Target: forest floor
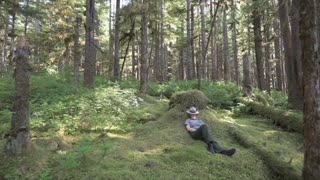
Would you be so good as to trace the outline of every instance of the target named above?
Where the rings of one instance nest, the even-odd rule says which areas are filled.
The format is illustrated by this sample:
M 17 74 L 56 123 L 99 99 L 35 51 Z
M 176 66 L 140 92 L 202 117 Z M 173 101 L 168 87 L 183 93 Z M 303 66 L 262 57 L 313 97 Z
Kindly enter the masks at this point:
M 184 122 L 187 117 L 185 113 L 176 108 L 168 109 L 168 100 L 160 100 L 154 97 L 146 97 L 140 108 L 146 113 L 150 113 L 156 115 L 144 122 L 137 125 L 129 132 L 118 131 L 102 132 L 89 132 L 76 135 L 66 135 L 60 131 L 50 137 L 33 137 L 32 139 L 35 149 L 30 156 L 14 158 L 4 155 L 3 151 L 0 151 L 0 179 L 140 179 L 251 179 L 284 179 L 274 172 L 273 165 L 261 155 L 260 149 L 271 154 L 279 160 L 291 166 L 297 173 L 301 174 L 303 162 L 303 138 L 301 134 L 286 132 L 274 126 L 270 120 L 257 116 L 236 114 L 229 110 L 206 109 L 201 111 L 200 118 L 207 123 L 216 140 L 225 148 L 237 148 L 235 156 L 229 157 L 219 154 L 212 155 L 207 151 L 205 143 L 191 139 L 184 127 Z M 234 132 L 240 132 L 242 138 L 253 145 L 243 144 Z M 0 148 L 4 149 L 6 139 L 0 139 Z

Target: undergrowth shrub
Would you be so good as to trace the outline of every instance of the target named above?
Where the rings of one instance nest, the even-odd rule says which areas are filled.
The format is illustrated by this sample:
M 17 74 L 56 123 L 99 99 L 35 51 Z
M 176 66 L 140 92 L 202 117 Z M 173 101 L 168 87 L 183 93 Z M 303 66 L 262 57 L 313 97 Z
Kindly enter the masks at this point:
M 46 103 L 41 104 L 32 114 L 35 118 L 31 125 L 35 128 L 46 130 L 46 129 L 55 130 L 62 129 L 70 134 L 76 133 L 81 131 L 106 130 L 123 123 L 126 119 L 131 110 L 139 106 L 139 104 L 134 90 L 128 89 L 122 90 L 117 86 L 104 88 L 97 88 L 93 90 L 88 90 L 80 96 L 73 95 L 69 96 L 64 99 L 52 104 Z
M 252 95 L 251 99 L 256 102 L 261 103 L 265 105 L 273 106 L 278 107 L 282 109 L 288 109 L 288 97 L 283 92 L 274 90 L 271 90 L 270 95 L 268 92 L 259 90 L 255 88 Z
M 210 103 L 213 107 L 224 108 L 229 108 L 237 104 L 237 98 L 241 96 L 241 92 L 239 87 L 235 84 L 234 83 L 230 83 L 226 84 L 222 82 L 216 82 L 214 83 L 207 83 L 204 85 L 203 86 L 202 90 L 206 96 L 210 99 Z

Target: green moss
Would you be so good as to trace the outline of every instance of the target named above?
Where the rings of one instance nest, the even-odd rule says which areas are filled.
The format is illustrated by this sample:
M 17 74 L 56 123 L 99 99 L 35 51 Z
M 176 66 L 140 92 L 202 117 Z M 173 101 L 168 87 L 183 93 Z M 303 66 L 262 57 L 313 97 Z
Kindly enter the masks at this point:
M 251 109 L 247 111 L 252 113 L 257 114 L 270 119 L 274 122 L 274 124 L 283 128 L 288 131 L 292 131 L 296 132 L 303 133 L 303 117 L 301 113 L 290 111 L 280 109 L 270 106 L 268 106 L 258 103 L 252 101 L 250 102 L 243 99 L 239 100 Z
M 171 98 L 169 104 L 170 108 L 172 108 L 178 104 L 182 107 L 181 108 L 185 109 L 189 108 L 193 106 L 201 110 L 205 108 L 209 101 L 209 100 L 203 93 L 203 92 L 196 90 L 192 90 L 188 91 L 183 91 L 175 93 Z
M 302 166 L 303 160 L 303 153 L 299 150 L 303 141 L 303 137 L 299 134 L 288 133 L 279 131 L 271 126 L 269 120 L 257 119 L 253 116 L 244 116 L 242 117 L 238 117 L 234 125 L 229 127 L 229 132 L 235 140 L 243 146 L 251 150 L 258 155 L 259 155 L 264 162 L 269 168 L 275 176 L 281 179 L 301 179 Z

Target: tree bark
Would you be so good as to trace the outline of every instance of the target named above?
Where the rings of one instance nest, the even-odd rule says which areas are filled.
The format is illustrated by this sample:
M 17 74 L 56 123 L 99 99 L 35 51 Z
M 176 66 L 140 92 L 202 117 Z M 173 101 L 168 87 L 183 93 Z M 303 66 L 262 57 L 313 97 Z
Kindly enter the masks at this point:
M 76 16 L 75 20 L 74 33 L 74 77 L 75 93 L 79 92 L 78 91 L 79 85 L 79 71 L 81 60 L 81 53 L 79 41 L 79 34 L 80 34 L 79 30 L 81 22 L 82 21 L 81 16 L 77 15 Z
M 233 79 L 239 86 L 240 82 L 240 75 L 239 71 L 238 56 L 238 47 L 237 42 L 236 25 L 236 18 L 235 9 L 236 7 L 235 0 L 232 0 L 232 4 L 234 8 L 233 10 L 232 8 L 232 20 L 233 18 L 232 27 L 232 41 L 233 51 L 234 69 L 234 79 Z
M 304 158 L 303 179 L 308 180 L 317 180 L 320 176 L 320 47 L 319 49 L 320 41 L 320 2 L 316 0 L 300 0 L 300 36 L 302 52 L 301 61 L 302 59 L 303 75 L 304 109 L 304 135 L 305 151 Z
M 179 50 L 179 60 L 178 75 L 178 79 L 180 80 L 184 80 L 184 47 L 180 47 Z M 184 22 L 182 18 L 181 23 L 181 30 L 180 34 L 183 35 L 184 31 L 184 25 L 183 21 Z M 179 37 L 182 39 L 183 37 L 184 36 Z
M 280 37 L 279 30 L 279 23 L 276 17 L 273 22 L 273 26 L 275 35 L 274 42 L 274 49 L 276 65 L 276 86 L 277 84 L 276 89 L 280 91 L 283 89 L 282 86 L 282 81 L 281 64 L 280 47 L 280 40 L 279 35 Z
M 110 60 L 108 72 L 109 76 L 111 77 L 113 76 L 113 72 L 114 56 L 114 36 L 112 28 L 113 24 L 112 23 L 113 19 L 112 18 L 112 0 L 109 0 L 109 9 L 110 7 L 109 14 L 109 30 L 108 28 L 109 32 L 109 60 Z
M 229 45 L 228 44 L 228 33 L 226 16 L 226 8 L 224 8 L 223 15 L 223 34 L 224 56 L 224 81 L 227 82 L 231 80 L 230 63 Z
M 195 6 L 191 5 L 191 22 L 190 33 L 191 37 L 189 38 L 191 38 L 190 42 L 191 54 L 190 53 L 191 57 L 191 64 L 192 78 L 193 80 L 196 76 L 196 72 L 195 57 L 195 49 L 194 44 L 195 44 L 193 39 L 194 35 L 194 23 L 195 25 L 194 20 L 195 19 L 194 12 L 194 7 Z M 187 51 L 188 53 L 188 48 Z
M 120 46 L 120 38 L 119 40 L 120 32 L 120 0 L 117 0 L 116 3 L 116 7 L 115 24 L 114 41 L 114 55 L 113 78 L 115 80 L 120 80 L 120 62 L 119 58 Z
M 270 47 L 269 40 L 270 38 L 269 25 L 265 25 L 264 29 L 265 37 L 265 48 L 264 46 L 265 52 L 265 68 L 266 82 L 266 86 L 265 86 L 268 93 L 270 94 L 271 90 L 271 75 L 270 58 Z
M 215 25 L 211 28 L 214 28 L 214 31 L 212 36 L 213 36 L 210 42 L 211 48 L 211 79 L 214 81 L 218 80 L 217 79 L 217 61 L 216 42 L 215 43 L 216 39 L 216 25 Z M 210 16 L 213 17 L 214 13 L 213 15 L 214 8 L 213 4 L 213 0 L 210 0 Z
M 35 64 L 39 64 L 39 39 L 38 41 L 39 37 L 38 36 L 40 32 L 40 22 L 38 18 L 36 18 L 35 21 L 34 30 L 35 30 L 34 34 L 35 32 L 34 36 L 35 34 L 35 40 L 34 55 L 34 62 Z M 39 10 L 39 6 L 40 0 L 37 0 L 37 2 L 36 6 L 37 10 Z
M 6 17 L 6 21 L 4 26 L 5 26 L 4 36 L 3 47 L 3 54 L 1 66 L 1 71 L 3 72 L 7 71 L 7 51 L 8 39 L 9 27 L 9 23 Z
M 259 11 L 256 7 L 253 11 L 253 17 L 254 35 L 255 49 L 256 61 L 257 79 L 258 88 L 261 90 L 265 90 L 265 83 L 263 66 L 262 53 L 262 46 L 261 27 L 261 16 Z M 254 3 L 258 3 L 258 0 L 254 0 Z
M 136 77 L 136 67 L 137 63 L 135 52 L 136 51 L 135 44 L 135 38 L 134 36 L 131 44 L 132 46 L 131 50 L 132 48 L 132 78 L 135 79 Z
M 29 80 L 30 72 L 31 68 L 28 61 L 29 55 L 29 46 L 27 40 L 21 39 L 17 45 L 15 61 L 16 63 L 16 67 L 14 72 L 15 84 L 15 93 L 13 105 L 13 110 L 11 122 L 11 127 L 9 133 L 6 134 L 7 140 L 8 138 L 5 148 L 5 152 L 9 155 L 17 156 L 18 155 L 25 155 L 29 153 L 30 147 L 30 138 L 29 115 Z
M 192 78 L 193 70 L 191 60 L 191 29 L 190 19 L 191 21 L 190 14 L 190 0 L 186 0 L 187 6 L 187 24 L 187 44 L 186 61 L 186 76 L 187 80 L 191 80 Z
M 141 36 L 141 61 L 140 80 L 140 92 L 142 95 L 146 95 L 148 88 L 147 89 L 148 77 L 149 62 L 148 57 L 148 13 L 147 15 L 148 9 L 148 0 L 143 0 L 143 9 L 141 23 L 142 27 Z
M 160 72 L 159 79 L 161 82 L 164 81 L 163 72 L 166 73 L 166 68 L 163 66 L 162 65 L 165 61 L 165 55 L 164 38 L 164 27 L 163 23 L 164 15 L 164 0 L 160 0 L 160 43 L 159 41 L 160 45 L 159 53 L 160 51 L 159 58 Z
M 96 50 L 94 44 L 95 42 L 94 37 L 95 29 L 94 25 L 95 19 L 94 21 L 95 13 L 95 0 L 86 0 L 86 12 L 85 41 L 85 55 L 84 76 L 84 85 L 89 88 L 93 88 L 94 84 L 94 78 L 96 71 Z
M 24 25 L 24 36 L 28 35 L 27 34 L 28 26 L 29 17 L 30 16 L 26 15 Z M 26 3 L 26 7 L 28 10 L 29 6 L 29 0 L 27 0 Z
M 11 55 L 9 61 L 9 65 L 8 69 L 11 71 L 13 67 L 11 66 L 13 66 L 14 54 L 14 48 L 15 50 L 14 44 L 16 43 L 14 43 L 16 35 L 15 30 L 16 13 L 16 6 L 19 6 L 15 4 L 17 2 L 14 2 L 12 9 L 12 16 L 11 33 L 11 40 L 10 55 Z
M 298 0 L 292 0 L 292 3 L 290 13 L 291 18 L 290 20 L 291 26 L 292 32 L 291 30 L 292 46 L 292 59 L 290 64 L 291 68 L 291 76 L 293 76 L 288 78 L 292 78 L 291 83 L 292 81 L 292 89 L 288 91 L 290 91 L 292 95 L 291 101 L 293 108 L 301 110 L 303 109 L 303 102 L 302 81 L 302 75 L 301 54 L 301 45 L 299 37 L 299 28 L 300 30 L 299 23 L 300 18 L 299 13 L 299 4 Z M 288 102 L 290 98 L 288 96 Z
M 205 23 L 206 25 L 205 18 L 205 0 L 202 0 L 200 5 L 201 21 L 201 57 L 202 73 L 201 71 L 202 78 L 207 79 L 207 64 L 206 47 L 206 30 Z
M 247 49 L 248 47 L 247 53 L 244 54 L 243 59 L 243 92 L 245 96 L 251 96 L 252 92 L 252 88 L 251 73 L 251 49 L 250 44 L 251 40 L 250 35 L 251 34 L 249 24 L 248 25 L 247 31 L 248 29 L 247 36 Z
M 161 78 L 160 61 L 160 29 L 160 23 L 156 22 L 155 23 L 155 31 L 154 35 L 155 43 L 155 52 L 153 66 L 154 77 L 155 81 L 160 82 L 161 82 Z M 159 19 L 158 14 L 156 14 L 156 19 Z

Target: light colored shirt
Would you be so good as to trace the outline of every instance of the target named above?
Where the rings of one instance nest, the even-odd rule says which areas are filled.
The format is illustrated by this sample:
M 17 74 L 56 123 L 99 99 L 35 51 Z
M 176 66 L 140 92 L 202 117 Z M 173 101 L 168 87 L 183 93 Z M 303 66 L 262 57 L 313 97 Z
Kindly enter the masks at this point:
M 191 129 L 192 128 L 197 129 L 203 125 L 205 124 L 202 120 L 192 119 L 188 119 L 185 121 L 185 125 L 189 125 Z

